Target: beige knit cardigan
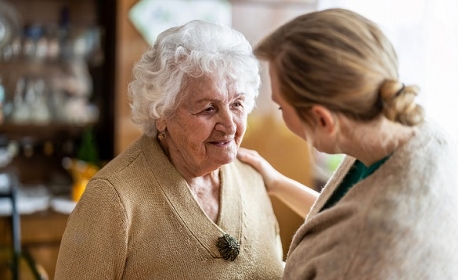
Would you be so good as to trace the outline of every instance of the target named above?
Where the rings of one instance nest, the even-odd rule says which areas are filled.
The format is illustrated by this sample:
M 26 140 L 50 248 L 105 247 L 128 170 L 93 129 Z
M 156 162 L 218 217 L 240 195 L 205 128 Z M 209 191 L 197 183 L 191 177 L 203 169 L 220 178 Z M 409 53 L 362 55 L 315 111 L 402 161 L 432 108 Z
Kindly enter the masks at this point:
M 458 279 L 458 144 L 437 128 L 437 124 L 427 122 L 418 127 L 415 137 L 392 154 L 390 158 L 374 173 L 351 188 L 347 194 L 334 206 L 321 212 L 320 210 L 353 164 L 355 159 L 347 157 L 327 184 L 312 209 L 306 220 L 294 237 L 286 262 L 284 279 L 352 279 L 389 280 L 393 279 L 432 280 Z
M 90 181 L 85 192 L 70 217 L 61 243 L 55 276 L 55 280 L 88 279 L 238 279 L 280 279 L 283 271 L 282 256 L 278 225 L 261 176 L 251 167 L 238 161 L 221 167 L 220 215 L 216 224 L 208 218 L 192 195 L 185 181 L 167 159 L 156 140 L 143 136 L 125 151 L 113 160 Z M 240 243 L 240 253 L 235 261 L 223 260 L 216 246 L 217 239 L 226 233 L 233 235 Z

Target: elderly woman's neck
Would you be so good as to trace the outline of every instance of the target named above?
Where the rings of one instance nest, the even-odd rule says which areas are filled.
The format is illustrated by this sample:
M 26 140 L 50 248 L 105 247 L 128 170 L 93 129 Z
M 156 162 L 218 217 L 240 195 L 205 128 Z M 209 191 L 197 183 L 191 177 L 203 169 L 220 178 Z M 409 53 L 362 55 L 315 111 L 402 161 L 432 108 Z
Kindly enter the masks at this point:
M 187 178 L 185 178 L 187 182 L 192 194 L 203 210 L 208 217 L 216 224 L 219 216 L 220 192 L 221 185 L 220 182 L 219 169 L 202 176 Z
M 367 166 L 369 166 L 390 155 L 415 135 L 415 128 L 403 125 L 389 120 L 384 117 L 379 118 L 379 119 L 369 122 L 362 123 L 358 121 L 353 121 L 349 120 L 347 123 L 348 127 L 343 130 L 348 132 L 345 133 L 342 142 L 341 148 L 343 152 L 358 159 Z
M 159 142 L 165 154 L 169 159 L 172 164 L 188 184 L 189 189 L 193 196 L 209 219 L 210 219 L 216 224 L 219 216 L 219 206 L 220 202 L 219 200 L 221 184 L 220 175 L 220 169 L 212 170 L 203 170 L 196 165 L 193 169 L 191 164 L 187 164 L 183 159 L 173 155 L 170 151 L 165 140 Z

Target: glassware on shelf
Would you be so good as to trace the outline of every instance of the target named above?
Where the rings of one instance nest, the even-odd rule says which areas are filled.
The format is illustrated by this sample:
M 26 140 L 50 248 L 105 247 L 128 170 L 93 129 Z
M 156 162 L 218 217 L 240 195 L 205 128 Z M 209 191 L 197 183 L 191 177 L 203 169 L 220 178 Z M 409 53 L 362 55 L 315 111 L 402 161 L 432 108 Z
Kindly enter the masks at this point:
M 24 123 L 28 122 L 30 114 L 25 99 L 25 95 L 24 95 L 26 87 L 25 82 L 25 78 L 21 77 L 22 78 L 19 78 L 17 82 L 16 87 L 14 94 L 14 99 L 12 117 L 12 121 L 15 123 Z
M 21 30 L 21 18 L 15 8 L 6 1 L 0 0 L 0 49 L 9 44 L 14 38 L 18 36 Z
M 2 78 L 0 76 L 0 125 L 3 124 L 5 116 L 4 114 L 4 110 L 5 94 L 5 89 L 2 82 Z
M 9 34 L 8 41 L 0 44 L 0 75 L 3 79 L 5 91 L 0 103 L 3 107 L 1 113 L 0 120 L 11 124 L 30 125 L 45 125 L 53 123 L 76 125 L 86 125 L 95 123 L 98 119 L 99 110 L 97 106 L 90 101 L 93 96 L 93 81 L 88 67 L 96 67 L 103 62 L 103 53 L 101 47 L 102 29 L 98 26 L 89 26 L 79 27 L 70 25 L 69 11 L 65 6 L 61 11 L 60 20 L 54 24 L 34 22 L 19 27 L 19 31 Z M 2 30 L 0 25 L 0 39 Z M 19 18 L 15 22 L 20 23 Z

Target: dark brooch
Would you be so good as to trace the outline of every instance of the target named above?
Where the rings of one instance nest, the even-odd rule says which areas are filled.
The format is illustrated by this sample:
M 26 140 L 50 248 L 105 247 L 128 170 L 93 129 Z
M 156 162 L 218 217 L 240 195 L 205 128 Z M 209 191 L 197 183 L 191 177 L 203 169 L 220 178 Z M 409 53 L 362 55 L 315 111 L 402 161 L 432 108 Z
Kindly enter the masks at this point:
M 240 246 L 236 239 L 228 234 L 224 234 L 223 236 L 218 238 L 217 245 L 218 248 L 221 255 L 223 259 L 233 261 L 236 259 L 239 253 Z

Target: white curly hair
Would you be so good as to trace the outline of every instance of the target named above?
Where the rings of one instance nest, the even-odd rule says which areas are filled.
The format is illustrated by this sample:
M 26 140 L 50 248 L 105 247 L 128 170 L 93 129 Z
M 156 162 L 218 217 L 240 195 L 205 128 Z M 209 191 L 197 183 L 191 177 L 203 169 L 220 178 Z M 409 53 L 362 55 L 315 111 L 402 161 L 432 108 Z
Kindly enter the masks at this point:
M 133 81 L 128 85 L 130 105 L 132 112 L 132 121 L 141 127 L 144 133 L 149 136 L 157 135 L 156 120 L 171 115 L 179 104 L 179 94 L 186 88 L 186 78 L 191 77 L 195 78 L 207 76 L 215 80 L 217 85 L 224 86 L 227 81 L 235 82 L 236 90 L 246 96 L 245 106 L 247 113 L 251 112 L 255 104 L 255 100 L 258 95 L 260 86 L 259 63 L 252 51 L 252 47 L 243 34 L 228 26 L 199 20 L 194 20 L 184 25 L 170 28 L 159 34 L 154 46 L 148 48 L 133 68 Z

